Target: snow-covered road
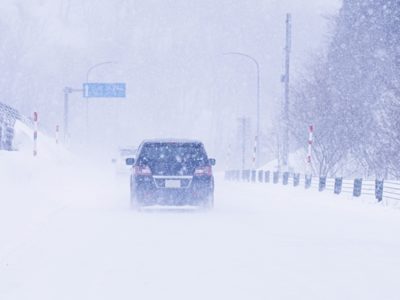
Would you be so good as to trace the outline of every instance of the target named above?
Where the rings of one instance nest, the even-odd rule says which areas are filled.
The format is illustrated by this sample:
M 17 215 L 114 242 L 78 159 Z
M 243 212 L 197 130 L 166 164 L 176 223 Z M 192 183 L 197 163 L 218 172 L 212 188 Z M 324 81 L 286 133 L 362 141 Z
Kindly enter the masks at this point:
M 128 204 L 128 184 L 126 178 L 114 176 L 112 169 L 99 166 L 95 168 L 83 167 L 79 169 L 68 164 L 37 174 L 28 174 L 14 194 L 10 192 L 17 187 L 8 186 L 9 197 L 1 199 L 0 280 L 0 299 L 49 299 L 272 299 L 399 299 L 398 279 L 400 275 L 400 211 L 369 205 L 352 199 L 340 198 L 303 189 L 270 185 L 227 183 L 217 176 L 215 211 L 205 212 L 187 209 L 154 209 L 139 213 L 131 211 Z

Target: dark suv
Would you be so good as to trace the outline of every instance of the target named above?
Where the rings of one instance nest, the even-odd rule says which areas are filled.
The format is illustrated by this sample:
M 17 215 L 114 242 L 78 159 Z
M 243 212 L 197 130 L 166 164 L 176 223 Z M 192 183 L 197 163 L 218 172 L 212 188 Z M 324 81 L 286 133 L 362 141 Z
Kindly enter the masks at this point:
M 209 159 L 202 143 L 198 141 L 186 140 L 147 140 L 142 143 L 137 151 L 136 160 L 129 158 L 125 161 L 128 165 L 132 165 L 132 173 L 130 182 L 131 200 L 131 204 L 133 208 L 138 208 L 142 206 L 159 204 L 164 205 L 198 205 L 208 208 L 212 208 L 213 204 L 214 184 L 214 178 L 212 172 L 212 166 L 215 165 L 215 159 Z

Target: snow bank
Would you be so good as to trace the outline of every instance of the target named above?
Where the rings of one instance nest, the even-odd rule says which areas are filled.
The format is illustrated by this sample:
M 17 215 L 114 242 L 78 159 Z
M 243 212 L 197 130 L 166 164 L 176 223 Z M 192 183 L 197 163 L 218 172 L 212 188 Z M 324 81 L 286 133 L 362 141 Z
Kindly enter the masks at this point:
M 359 199 L 280 185 L 224 182 L 220 173 L 216 177 L 215 210 L 207 213 L 184 209 L 180 211 L 156 208 L 139 214 L 129 210 L 129 182 L 126 177 L 114 178 L 114 170 L 111 164 L 90 166 L 60 151 L 50 142 L 41 144 L 42 153 L 47 155 L 32 156 L 28 139 L 19 152 L 0 152 L 0 299 L 214 299 L 398 299 L 397 279 L 400 275 L 400 262 L 398 251 L 400 244 L 398 211 L 364 204 Z
M 66 158 L 71 158 L 71 154 L 60 144 L 56 143 L 55 137 L 50 137 L 46 135 L 39 131 L 38 134 L 38 155 L 41 160 L 52 161 L 65 161 Z M 33 151 L 33 133 L 32 129 L 25 124 L 17 120 L 14 127 L 15 133 L 13 144 L 13 147 L 27 156 L 32 155 Z
M 64 147 L 40 132 L 38 134 L 38 157 L 33 157 L 33 132 L 28 126 L 17 120 L 15 127 L 14 147 L 18 151 L 0 151 L 0 257 L 12 249 L 19 240 L 23 240 L 45 216 L 50 214 L 61 207 L 65 202 L 62 196 L 66 188 L 62 183 L 71 172 L 71 164 L 76 160 Z
M 307 155 L 303 148 L 299 148 L 296 152 L 289 153 L 289 167 L 290 165 L 289 171 L 298 172 L 304 174 L 306 171 L 307 166 L 306 161 L 306 155 Z M 278 160 L 279 159 L 274 159 L 266 164 L 259 168 L 257 169 L 262 170 L 266 170 L 275 171 L 279 170 L 280 166 L 282 169 L 282 164 L 281 162 L 281 167 Z

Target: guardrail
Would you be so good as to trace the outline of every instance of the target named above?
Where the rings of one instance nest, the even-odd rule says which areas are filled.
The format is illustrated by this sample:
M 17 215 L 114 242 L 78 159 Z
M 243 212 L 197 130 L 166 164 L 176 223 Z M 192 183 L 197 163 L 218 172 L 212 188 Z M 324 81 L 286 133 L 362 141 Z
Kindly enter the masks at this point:
M 8 151 L 12 150 L 12 143 L 14 136 L 14 126 L 17 119 L 21 119 L 21 116 L 17 110 L 11 107 L 0 102 L 0 150 L 8 150 Z
M 378 202 L 386 201 L 386 203 L 393 201 L 400 204 L 400 181 L 384 180 L 366 180 L 361 178 L 347 179 L 340 177 L 333 178 L 325 177 L 315 177 L 298 173 L 282 172 L 274 171 L 274 172 L 263 170 L 231 170 L 225 172 L 225 180 L 231 181 L 244 182 L 263 183 L 267 184 L 270 183 L 277 184 L 281 182 L 283 185 L 297 187 L 303 185 L 305 189 L 315 189 L 321 192 L 325 191 L 329 191 L 335 194 L 349 194 L 355 197 L 366 196 L 374 199 Z

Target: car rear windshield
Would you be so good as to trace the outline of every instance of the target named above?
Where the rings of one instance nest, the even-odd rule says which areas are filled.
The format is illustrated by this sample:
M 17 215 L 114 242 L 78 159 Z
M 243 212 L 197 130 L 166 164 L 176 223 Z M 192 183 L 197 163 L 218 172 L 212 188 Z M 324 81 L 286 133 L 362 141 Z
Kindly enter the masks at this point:
M 142 148 L 138 160 L 138 164 L 151 164 L 151 165 L 159 163 L 166 164 L 179 164 L 186 165 L 192 167 L 196 167 L 208 164 L 208 159 L 204 149 L 203 145 L 199 143 L 145 143 Z

